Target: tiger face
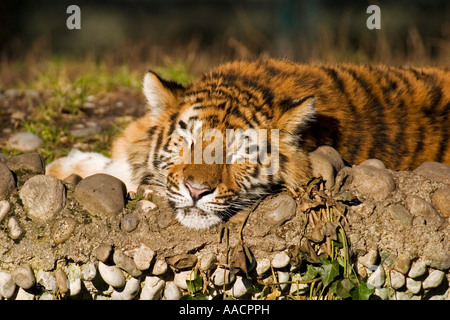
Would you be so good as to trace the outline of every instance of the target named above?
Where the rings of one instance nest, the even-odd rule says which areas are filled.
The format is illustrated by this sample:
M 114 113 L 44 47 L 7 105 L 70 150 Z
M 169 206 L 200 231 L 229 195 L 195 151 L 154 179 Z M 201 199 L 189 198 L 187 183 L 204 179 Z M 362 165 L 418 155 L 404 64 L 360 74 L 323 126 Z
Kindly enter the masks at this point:
M 262 196 L 273 193 L 284 183 L 289 183 L 294 187 L 307 181 L 310 175 L 310 165 L 306 154 L 298 146 L 298 130 L 314 116 L 314 99 L 310 97 L 301 97 L 290 102 L 294 106 L 284 114 L 279 113 L 256 91 L 247 93 L 232 100 L 223 90 L 244 85 L 238 81 L 224 83 L 206 79 L 202 81 L 200 91 L 195 84 L 186 89 L 174 83 L 166 81 L 151 72 L 144 77 L 144 91 L 150 106 L 148 121 L 148 145 L 150 152 L 146 157 L 146 163 L 142 165 L 142 153 L 131 151 L 128 160 L 136 169 L 133 174 L 144 183 L 158 183 L 165 186 L 168 200 L 175 211 L 176 217 L 183 225 L 196 229 L 208 228 L 226 220 L 240 210 L 248 207 Z

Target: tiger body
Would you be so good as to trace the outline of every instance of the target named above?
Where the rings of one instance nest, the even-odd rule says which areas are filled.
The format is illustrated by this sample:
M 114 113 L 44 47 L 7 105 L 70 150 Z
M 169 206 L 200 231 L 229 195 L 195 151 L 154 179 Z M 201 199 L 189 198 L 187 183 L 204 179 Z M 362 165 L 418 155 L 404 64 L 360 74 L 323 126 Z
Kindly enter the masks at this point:
M 130 189 L 136 189 L 139 184 L 157 184 L 165 186 L 169 202 L 175 210 L 177 219 L 186 226 L 198 229 L 210 227 L 224 220 L 239 210 L 247 207 L 263 195 L 274 193 L 281 184 L 295 189 L 304 184 L 312 177 L 312 171 L 308 153 L 321 145 L 333 146 L 348 163 L 357 164 L 367 159 L 378 158 L 390 169 L 411 170 L 427 160 L 450 164 L 450 71 L 437 68 L 402 68 L 345 64 L 341 65 L 302 65 L 283 60 L 268 59 L 251 62 L 233 62 L 218 67 L 185 88 L 173 82 L 163 80 L 153 73 L 146 74 L 143 89 L 150 107 L 147 114 L 129 125 L 115 141 L 112 148 L 112 161 L 104 159 L 104 168 L 93 166 L 95 155 L 63 158 L 49 165 L 47 173 L 64 179 L 71 171 L 85 176 L 98 172 L 106 172 L 122 178 Z M 268 148 L 258 149 L 259 163 L 237 162 L 176 161 L 180 143 L 186 144 L 186 138 L 173 139 L 173 132 L 193 132 L 197 130 L 203 134 L 212 127 L 225 137 L 228 129 L 278 129 L 277 139 L 266 138 Z M 224 152 L 222 159 L 228 159 L 226 148 L 230 141 L 213 139 L 211 143 L 216 145 L 215 154 Z M 184 159 L 194 160 L 193 150 L 195 143 L 189 143 L 191 154 L 183 153 Z M 205 151 L 208 146 L 206 142 L 199 151 Z M 277 157 L 269 158 L 276 150 Z M 277 170 L 272 169 L 275 161 Z M 195 127 L 200 120 L 201 126 Z

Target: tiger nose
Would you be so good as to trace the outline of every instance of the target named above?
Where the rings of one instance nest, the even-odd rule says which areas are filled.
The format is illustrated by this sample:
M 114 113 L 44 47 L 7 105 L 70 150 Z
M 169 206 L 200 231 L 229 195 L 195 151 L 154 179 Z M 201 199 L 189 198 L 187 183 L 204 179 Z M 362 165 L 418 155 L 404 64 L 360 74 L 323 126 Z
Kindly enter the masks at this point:
M 194 200 L 198 200 L 199 199 L 205 195 L 210 194 L 212 190 L 208 187 L 204 188 L 197 188 L 188 183 L 185 183 L 185 184 L 189 191 L 191 196 Z

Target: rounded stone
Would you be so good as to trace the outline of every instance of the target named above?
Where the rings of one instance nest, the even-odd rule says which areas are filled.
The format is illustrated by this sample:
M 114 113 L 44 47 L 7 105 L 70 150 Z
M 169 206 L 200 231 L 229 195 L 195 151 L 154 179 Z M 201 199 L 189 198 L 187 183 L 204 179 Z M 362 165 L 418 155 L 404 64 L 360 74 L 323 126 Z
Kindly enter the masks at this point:
M 365 196 L 372 199 L 379 201 L 385 200 L 396 188 L 395 182 L 392 177 L 387 170 L 380 169 L 370 166 L 357 166 L 352 169 L 353 180 L 353 184 L 357 190 Z
M 16 285 L 10 273 L 5 271 L 0 271 L 0 296 L 1 296 L 7 299 L 11 298 L 14 294 L 16 287 Z
M 335 176 L 336 172 L 333 166 L 329 161 L 326 156 L 323 155 L 314 151 L 309 154 L 309 159 L 311 164 L 313 176 L 316 177 L 322 177 L 325 182 L 327 189 L 331 189 L 335 183 Z
M 84 264 L 82 267 L 82 275 L 84 280 L 90 281 L 94 279 L 97 273 L 97 269 L 94 263 L 92 262 L 91 262 Z
M 41 270 L 39 270 L 36 276 L 36 281 L 41 285 L 48 291 L 52 293 L 56 293 L 58 288 L 57 282 L 53 272 L 49 272 Z
M 211 277 L 212 280 L 215 286 L 219 286 L 228 285 L 234 282 L 236 277 L 235 275 L 231 273 L 228 269 L 218 268 L 217 268 Z
M 411 213 L 414 217 L 413 224 L 432 226 L 437 229 L 443 224 L 444 220 L 436 211 L 432 206 L 432 205 L 419 197 L 415 196 L 407 196 L 406 203 Z
M 13 175 L 10 169 L 2 162 L 0 162 L 0 200 L 5 200 L 9 197 L 11 192 L 16 188 L 16 183 Z
M 8 144 L 9 148 L 17 150 L 24 152 L 28 152 L 36 150 L 42 146 L 43 145 L 43 141 L 41 137 L 37 135 L 30 132 L 21 132 L 23 133 L 18 133 L 10 137 L 9 141 L 8 139 Z
M 157 300 L 161 299 L 162 295 L 162 291 L 164 290 L 165 286 L 165 281 L 159 278 L 160 277 L 151 276 L 147 276 L 145 279 L 145 283 L 143 288 L 142 289 L 140 297 L 140 300 Z
M 296 212 L 296 202 L 293 198 L 288 195 L 283 194 L 275 197 L 265 202 L 265 208 L 266 212 L 265 217 L 267 219 L 267 223 L 271 225 L 278 226 L 291 219 L 295 216 Z
M 178 286 L 173 282 L 171 280 L 170 282 L 166 282 L 164 292 L 164 296 L 166 299 L 167 300 L 178 300 L 182 297 L 182 293 Z
M 126 232 L 130 232 L 134 231 L 137 227 L 140 221 L 138 217 L 133 214 L 127 214 L 122 218 L 121 223 L 121 229 Z
M 62 269 L 58 268 L 57 268 L 54 273 L 55 273 L 56 282 L 58 286 L 60 292 L 64 294 L 68 292 L 69 290 L 69 284 L 68 279 L 66 275 Z
M 10 237 L 14 240 L 15 240 L 21 237 L 23 233 L 23 230 L 18 221 L 16 217 L 12 216 L 14 217 L 10 217 L 8 221 L 8 225 Z
M 272 266 L 275 268 L 282 268 L 286 267 L 289 263 L 290 262 L 290 258 L 288 254 L 285 252 L 283 251 L 278 253 L 273 257 L 272 262 Z
M 195 276 L 195 274 L 193 270 L 187 270 L 189 271 L 185 271 L 177 272 L 175 273 L 173 281 L 179 288 L 183 290 L 187 290 L 187 285 L 186 280 L 190 280 L 190 281 L 194 280 Z
M 70 218 L 63 218 L 58 220 L 54 223 L 54 224 L 52 228 L 52 238 L 55 244 L 59 244 L 62 243 L 70 238 L 76 227 L 77 223 L 74 219 Z
M 423 289 L 429 289 L 438 287 L 442 282 L 444 280 L 445 274 L 443 271 L 439 270 L 433 270 L 422 283 Z
M 422 287 L 422 283 L 421 281 L 417 281 L 413 279 L 409 278 L 407 278 L 406 281 L 406 286 L 409 291 L 414 294 L 418 294 L 420 291 Z
M 14 269 L 12 273 L 12 277 L 15 283 L 19 286 L 24 289 L 29 289 L 35 285 L 36 283 L 36 279 L 33 271 L 31 266 L 28 264 L 23 264 Z
M 425 274 L 427 270 L 427 265 L 424 261 L 420 261 L 420 260 L 414 263 L 409 271 L 408 276 L 411 278 L 417 278 Z
M 290 276 L 289 272 L 279 271 L 277 273 L 278 278 L 278 282 L 280 282 L 280 289 L 283 291 L 288 288 L 290 284 L 285 282 L 289 282 L 290 278 Z
M 394 263 L 393 266 L 394 269 L 399 272 L 405 275 L 407 274 L 410 268 L 410 266 L 411 260 L 409 255 L 405 254 L 401 254 Z
M 383 268 L 380 264 L 369 277 L 367 280 L 367 284 L 373 287 L 374 288 L 380 288 L 384 285 L 385 281 L 385 273 Z
M 237 275 L 236 280 L 231 290 L 231 294 L 236 298 L 240 298 L 244 296 L 247 292 L 249 287 L 250 288 L 252 286 L 252 282 L 249 280 L 240 276 L 238 276 Z
M 386 169 L 386 167 L 384 163 L 381 160 L 377 159 L 369 159 L 360 163 L 359 166 L 369 166 L 380 169 Z
M 125 271 L 129 274 L 134 277 L 138 277 L 143 273 L 139 270 L 138 270 L 134 261 L 131 257 L 127 256 L 126 254 L 119 250 L 115 250 L 114 254 L 113 255 L 113 260 L 116 265 L 121 269 Z
M 393 270 L 390 273 L 390 283 L 392 288 L 397 290 L 398 289 L 399 289 L 405 285 L 405 276 L 401 273 L 397 271 Z
M 1 200 L 0 203 L 0 224 L 2 221 L 6 216 L 10 209 L 10 203 L 6 200 Z
M 210 252 L 207 253 L 201 256 L 200 262 L 200 266 L 201 270 L 205 271 L 210 270 L 214 268 L 216 261 L 217 263 L 217 258 L 215 254 Z
M 69 292 L 70 296 L 74 296 L 81 292 L 81 274 L 82 272 L 80 266 L 74 263 L 69 263 L 67 267 L 67 276 L 69 287 Z
M 25 182 L 19 193 L 19 195 L 27 211 L 30 218 L 37 223 L 43 224 L 53 218 L 53 216 L 63 208 L 65 204 L 65 188 L 61 181 L 51 176 L 36 175 Z
M 31 293 L 24 290 L 23 288 L 19 287 L 19 289 L 15 298 L 15 300 L 33 300 L 35 299 L 35 295 Z
M 151 262 L 154 258 L 155 252 L 145 245 L 141 243 L 141 246 L 136 250 L 133 258 L 136 266 L 139 270 L 145 270 L 149 269 Z
M 168 258 L 170 259 L 167 259 L 168 264 L 177 269 L 185 269 L 194 267 L 196 264 L 198 259 L 196 255 L 192 254 L 181 254 Z
M 13 172 L 21 174 L 22 173 L 41 174 L 45 174 L 45 161 L 41 154 L 35 153 L 26 153 L 28 154 L 23 154 L 12 157 L 5 163 L 9 168 Z
M 120 269 L 115 266 L 109 266 L 100 261 L 99 260 L 98 269 L 100 275 L 105 282 L 115 288 L 120 288 L 124 286 L 126 282 L 125 278 L 123 274 L 120 270 Z
M 168 265 L 164 259 L 157 259 L 154 264 L 151 271 L 152 275 L 162 275 L 166 273 L 168 269 Z
M 76 185 L 74 195 L 77 200 L 90 214 L 101 217 L 111 217 L 116 215 L 124 209 L 125 203 L 125 197 L 127 193 L 125 184 L 120 180 L 112 176 L 105 174 L 95 174 L 84 179 Z
M 368 268 L 376 264 L 378 257 L 378 251 L 375 249 L 371 249 L 370 251 L 363 256 L 358 258 L 358 261 L 364 266 Z
M 401 205 L 392 205 L 387 208 L 388 212 L 396 222 L 402 225 L 408 226 L 412 226 L 412 222 L 413 218 L 411 213 L 405 208 Z
M 111 295 L 111 300 L 131 300 L 139 293 L 140 287 L 140 280 L 136 278 L 132 278 L 127 281 L 123 290 L 121 291 L 114 291 Z
M 257 264 L 256 269 L 258 275 L 262 275 L 263 274 L 269 270 L 271 265 L 270 260 L 266 258 L 261 258 L 263 259 L 257 260 Z
M 432 202 L 435 208 L 440 212 L 443 217 L 449 218 L 450 216 L 450 187 L 447 188 L 439 189 L 434 192 L 432 196 Z
M 448 165 L 436 162 L 425 162 L 413 171 L 413 172 L 431 180 L 444 183 L 450 185 L 450 165 Z
M 143 213 L 148 213 L 157 209 L 158 208 L 157 205 L 150 201 L 145 199 L 143 200 L 139 200 L 136 205 L 136 210 L 137 210 Z

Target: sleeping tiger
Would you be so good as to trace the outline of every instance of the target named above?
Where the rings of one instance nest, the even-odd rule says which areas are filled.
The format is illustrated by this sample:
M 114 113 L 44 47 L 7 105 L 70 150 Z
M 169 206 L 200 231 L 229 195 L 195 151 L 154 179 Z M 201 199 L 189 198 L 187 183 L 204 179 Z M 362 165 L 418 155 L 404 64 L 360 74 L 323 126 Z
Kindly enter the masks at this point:
M 308 153 L 321 145 L 333 146 L 349 164 L 357 164 L 366 159 L 378 158 L 392 169 L 411 170 L 427 160 L 450 164 L 450 71 L 436 68 L 400 68 L 381 66 L 344 64 L 338 65 L 302 65 L 284 60 L 265 59 L 255 61 L 231 62 L 215 68 L 186 87 L 163 79 L 151 71 L 144 77 L 143 88 L 149 107 L 147 114 L 129 125 L 114 142 L 111 150 L 112 160 L 95 153 L 84 153 L 74 149 L 67 157 L 56 160 L 47 167 L 47 174 L 63 179 L 73 172 L 83 177 L 96 173 L 109 173 L 124 181 L 129 190 L 135 190 L 141 184 L 157 184 L 165 187 L 168 199 L 179 221 L 185 226 L 197 229 L 208 228 L 225 220 L 240 210 L 248 207 L 262 196 L 276 192 L 282 184 L 294 190 L 311 179 L 312 171 Z M 267 132 L 262 140 L 248 132 Z M 213 128 L 214 139 L 206 137 Z M 275 130 L 275 136 L 267 133 Z M 216 133 L 223 134 L 221 140 Z

